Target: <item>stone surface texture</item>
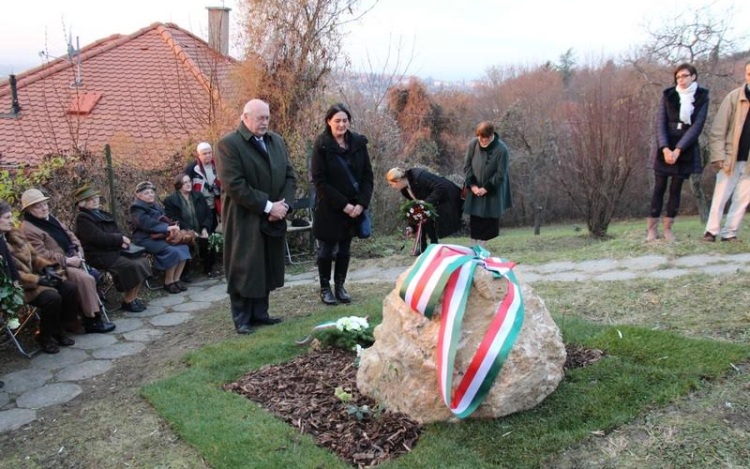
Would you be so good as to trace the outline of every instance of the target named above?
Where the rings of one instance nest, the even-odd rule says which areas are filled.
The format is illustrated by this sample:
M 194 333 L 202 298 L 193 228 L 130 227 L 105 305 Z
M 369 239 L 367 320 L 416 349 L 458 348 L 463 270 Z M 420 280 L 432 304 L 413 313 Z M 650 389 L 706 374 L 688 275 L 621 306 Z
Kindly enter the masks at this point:
M 17 398 L 16 403 L 19 408 L 39 409 L 62 403 L 68 402 L 82 393 L 81 387 L 77 385 L 68 383 L 55 383 L 38 388 L 27 392 Z
M 397 295 L 408 271 L 399 276 L 395 289 L 384 299 L 382 323 L 375 329 L 375 344 L 363 352 L 357 376 L 358 387 L 361 392 L 383 403 L 388 409 L 403 412 L 421 423 L 456 420 L 440 398 L 436 367 L 436 346 L 440 323 L 438 313 L 430 320 L 412 311 Z M 566 354 L 560 331 L 552 319 L 542 299 L 537 296 L 528 284 L 522 283 L 525 311 L 523 327 L 509 356 L 487 397 L 470 418 L 495 418 L 535 407 L 556 388 L 563 377 L 563 370 Z M 467 306 L 453 374 L 454 390 L 460 381 L 461 375 L 467 368 L 487 328 L 507 290 L 508 280 L 495 278 L 483 268 L 477 268 Z M 440 311 L 440 303 L 435 311 Z

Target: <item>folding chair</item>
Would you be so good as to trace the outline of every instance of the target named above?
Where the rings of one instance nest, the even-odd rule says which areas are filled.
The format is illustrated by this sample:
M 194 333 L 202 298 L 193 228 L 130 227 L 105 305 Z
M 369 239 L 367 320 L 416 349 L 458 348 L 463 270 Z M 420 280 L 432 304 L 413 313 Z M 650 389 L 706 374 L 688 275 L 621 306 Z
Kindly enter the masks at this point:
M 314 254 L 315 246 L 315 240 L 312 233 L 313 219 L 313 202 L 311 197 L 296 199 L 290 207 L 290 214 L 294 215 L 298 210 L 302 211 L 303 217 L 298 219 L 307 221 L 303 226 L 295 226 L 294 217 L 290 220 L 287 216 L 287 232 L 285 238 L 286 255 L 290 264 L 299 264 L 304 262 L 300 261 L 295 262 L 292 256 L 288 240 L 289 235 L 294 233 L 309 232 L 309 242 L 310 252 Z
M 13 344 L 22 355 L 30 359 L 39 352 L 41 348 L 24 344 L 20 336 L 22 331 L 24 331 L 28 323 L 34 319 L 40 320 L 37 310 L 33 306 L 25 305 L 19 311 L 20 326 L 14 330 L 10 329 L 4 316 L 0 313 L 0 332 L 4 332 L 9 341 Z

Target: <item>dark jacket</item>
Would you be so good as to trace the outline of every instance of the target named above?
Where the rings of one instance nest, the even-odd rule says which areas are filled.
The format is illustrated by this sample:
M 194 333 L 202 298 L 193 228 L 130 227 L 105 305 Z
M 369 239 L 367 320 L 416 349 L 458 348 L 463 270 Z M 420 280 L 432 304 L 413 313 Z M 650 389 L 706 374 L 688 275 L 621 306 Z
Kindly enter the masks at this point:
M 503 212 L 512 206 L 509 178 L 509 151 L 507 146 L 495 132 L 495 138 L 486 149 L 481 148 L 476 137 L 471 140 L 468 146 L 464 165 L 465 177 L 465 183 L 468 188 L 474 185 L 485 189 L 489 192 L 484 197 L 476 197 L 470 190 L 464 203 L 464 214 L 486 218 L 499 218 Z
M 334 242 L 354 236 L 361 218 L 353 219 L 343 212 L 347 204 L 358 205 L 369 208 L 374 186 L 372 169 L 367 147 L 368 140 L 363 136 L 350 131 L 345 136 L 347 149 L 341 148 L 329 131 L 324 131 L 315 141 L 312 154 L 311 169 L 313 181 L 317 194 L 313 231 L 316 238 L 320 240 Z M 359 186 L 358 192 L 353 186 L 337 155 L 343 158 Z
M 188 213 L 183 213 L 181 201 L 182 196 L 178 190 L 166 197 L 164 201 L 164 210 L 167 217 L 179 223 L 181 229 L 195 230 L 199 234 L 204 227 L 210 234 L 213 226 L 213 216 L 203 194 L 194 190 L 189 193 L 193 203 L 195 211 L 196 219 L 199 225 L 198 229 L 192 226 L 192 222 Z
M 80 208 L 75 220 L 75 232 L 81 242 L 86 255 L 87 262 L 92 266 L 99 269 L 108 269 L 118 258 L 122 249 L 123 235 L 112 215 L 107 212 L 101 211 L 103 218 L 97 217 L 89 210 Z
M 703 87 L 698 87 L 694 96 L 694 109 L 691 115 L 691 125 L 678 129 L 680 106 L 679 94 L 674 86 L 664 90 L 657 115 L 656 126 L 657 147 L 653 165 L 653 169 L 660 174 L 689 176 L 691 174 L 698 174 L 702 172 L 703 165 L 698 139 L 703 129 L 708 114 L 709 91 Z M 662 149 L 666 147 L 672 150 L 679 147 L 681 151 L 677 162 L 673 165 L 665 164 Z
M 197 160 L 187 165 L 184 171 L 187 176 L 189 176 L 193 184 L 192 189 L 201 193 L 206 197 L 210 194 L 213 196 L 213 204 L 212 209 L 217 211 L 217 213 L 221 214 L 221 200 L 220 196 L 221 192 L 221 183 L 219 179 L 217 167 L 212 161 L 211 165 L 216 176 L 213 185 L 208 185 L 204 167 L 200 160 Z M 208 202 L 208 198 L 206 198 L 206 202 Z
M 161 252 L 169 246 L 165 240 L 152 240 L 149 234 L 167 234 L 169 225 L 161 218 L 165 216 L 164 210 L 157 203 L 149 204 L 141 200 L 136 198 L 130 208 L 131 223 L 133 227 L 133 235 L 132 239 L 133 243 L 142 246 L 149 252 L 155 254 Z
M 461 188 L 449 180 L 422 169 L 413 168 L 406 171 L 406 176 L 409 186 L 416 197 L 435 206 L 438 216 L 435 221 L 438 237 L 446 237 L 458 230 L 460 226 L 462 203 L 460 196 Z M 411 199 L 409 191 L 405 188 L 400 191 L 406 199 Z
M 261 298 L 267 296 L 268 292 L 284 285 L 284 263 L 285 237 L 272 237 L 260 232 L 261 220 L 269 216 L 263 212 L 267 201 L 275 202 L 284 199 L 289 206 L 293 203 L 296 187 L 296 179 L 283 137 L 268 131 L 263 138 L 267 151 L 262 150 L 246 126 L 241 121 L 239 128 L 223 137 L 217 145 L 217 167 L 223 190 L 222 216 L 224 233 L 224 263 L 227 280 L 227 291 L 248 298 Z

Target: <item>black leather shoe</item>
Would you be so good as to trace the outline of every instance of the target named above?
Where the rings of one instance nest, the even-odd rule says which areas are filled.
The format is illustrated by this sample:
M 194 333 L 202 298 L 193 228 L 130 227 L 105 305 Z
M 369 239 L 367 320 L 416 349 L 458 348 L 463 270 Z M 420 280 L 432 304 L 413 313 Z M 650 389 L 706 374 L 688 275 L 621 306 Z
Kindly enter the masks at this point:
M 351 302 L 351 297 L 345 289 L 342 283 L 341 285 L 335 285 L 335 295 L 336 299 L 342 303 L 347 304 Z
M 58 346 L 50 336 L 44 336 L 38 335 L 36 339 L 39 344 L 41 349 L 44 353 L 51 354 L 57 354 L 60 350 Z
M 247 325 L 242 325 L 237 328 L 237 333 L 243 335 L 251 334 L 255 332 L 253 328 L 251 326 Z
M 186 285 L 181 281 L 178 281 L 174 283 L 178 287 L 180 291 L 185 291 L 188 289 Z
M 147 308 L 142 303 L 137 300 L 135 300 L 129 303 L 123 301 L 121 308 L 121 310 L 135 313 L 139 313 L 145 310 Z
M 723 242 L 738 242 L 737 237 L 722 237 L 721 240 Z
M 703 235 L 703 240 L 707 242 L 715 242 L 716 240 L 716 236 L 709 232 L 705 232 L 704 237 Z
M 274 325 L 283 322 L 283 318 L 268 317 L 267 318 L 257 319 L 252 319 L 251 322 L 254 325 L 264 326 L 265 325 Z
M 177 294 L 181 292 L 182 291 L 177 283 L 175 282 L 176 283 L 165 284 L 163 288 L 168 292 L 171 294 Z
M 320 291 L 320 297 L 322 302 L 327 305 L 334 305 L 339 304 L 335 297 L 330 287 L 323 287 Z
M 64 335 L 60 334 L 61 335 L 54 335 L 53 338 L 60 346 L 64 346 L 66 347 L 71 346 L 75 344 L 75 341 Z
M 111 323 L 104 323 L 100 318 L 97 317 L 93 318 L 84 318 L 84 327 L 87 333 L 106 333 L 110 332 L 114 330 L 116 326 Z

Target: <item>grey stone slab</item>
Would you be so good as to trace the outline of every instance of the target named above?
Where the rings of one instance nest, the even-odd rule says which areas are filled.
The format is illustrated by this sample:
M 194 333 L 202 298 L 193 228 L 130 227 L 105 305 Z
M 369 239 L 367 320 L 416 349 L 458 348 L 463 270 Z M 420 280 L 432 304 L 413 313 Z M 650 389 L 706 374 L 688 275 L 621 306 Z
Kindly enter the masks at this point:
M 116 327 L 114 332 L 118 334 L 123 334 L 135 330 L 142 328 L 144 324 L 143 320 L 135 318 L 128 318 L 124 319 L 119 319 L 115 321 Z
M 69 402 L 83 392 L 80 386 L 70 383 L 54 383 L 27 392 L 20 396 L 16 400 L 16 404 L 19 408 L 38 409 Z
M 674 265 L 678 267 L 701 267 L 706 265 L 713 264 L 718 262 L 722 262 L 724 259 L 720 257 L 709 255 L 701 254 L 699 255 L 694 255 L 686 256 L 679 258 L 674 261 Z
M 0 392 L 0 408 L 1 408 L 10 402 L 10 398 L 8 394 L 4 392 Z
M 600 274 L 592 276 L 590 280 L 597 281 L 620 281 L 631 280 L 636 278 L 639 276 L 634 273 L 626 271 L 615 271 L 611 272 L 607 272 Z
M 206 295 L 212 295 L 220 293 L 226 293 L 227 291 L 227 285 L 223 283 L 217 285 L 207 289 L 205 292 Z
M 205 302 L 209 302 L 222 301 L 228 298 L 228 293 L 225 291 L 211 291 L 207 290 L 199 294 L 193 294 L 191 291 L 189 298 L 194 301 Z M 178 306 L 183 306 L 181 305 L 175 305 Z
M 155 326 L 160 326 L 164 327 L 175 326 L 183 323 L 191 319 L 192 315 L 188 313 L 170 313 L 152 318 L 150 319 L 150 323 Z
M 56 378 L 59 381 L 81 381 L 107 372 L 113 365 L 111 361 L 107 360 L 90 360 L 85 362 L 67 367 L 61 370 L 57 373 Z
M 185 301 L 185 296 L 178 294 L 169 294 L 168 296 L 164 296 L 150 301 L 148 303 L 149 310 L 152 306 L 157 307 L 166 307 L 175 305 L 181 303 Z
M 671 279 L 690 274 L 691 271 L 684 269 L 665 269 L 661 270 L 656 270 L 645 275 L 649 278 L 662 279 Z
M 588 274 L 580 272 L 572 271 L 567 271 L 565 272 L 561 272 L 553 273 L 541 276 L 541 281 L 550 281 L 573 282 L 580 282 L 587 281 L 591 278 Z
M 126 312 L 124 315 L 127 318 L 143 318 L 156 316 L 165 313 L 166 311 L 165 307 L 156 305 L 148 304 L 147 309 L 139 313 Z
M 536 273 L 528 272 L 526 273 L 519 273 L 518 275 L 521 280 L 530 283 L 541 281 L 545 279 L 542 275 Z
M 173 306 L 171 311 L 178 312 L 189 312 L 198 311 L 210 308 L 211 306 L 211 302 L 195 301 L 191 301 L 182 304 Z
M 91 350 L 109 346 L 119 341 L 111 332 L 107 334 L 93 334 L 79 335 L 74 337 L 76 343 L 72 346 L 79 349 Z
M 620 265 L 619 261 L 612 259 L 599 259 L 597 260 L 590 260 L 579 262 L 576 267 L 576 269 L 590 274 L 612 271 L 618 268 Z
M 707 266 L 701 270 L 701 272 L 709 275 L 723 275 L 734 274 L 740 272 L 744 272 L 748 271 L 748 267 L 743 265 L 733 264 L 721 264 L 715 265 Z
M 143 342 L 149 342 L 160 337 L 164 335 L 165 332 L 162 330 L 152 329 L 141 329 L 127 333 L 122 336 L 128 341 Z
M 721 256 L 726 260 L 732 262 L 750 263 L 750 253 L 740 253 L 742 254 L 737 254 L 727 255 Z
M 41 354 L 34 357 L 31 361 L 32 367 L 45 370 L 54 370 L 64 368 L 68 366 L 82 362 L 89 358 L 89 354 L 84 350 L 83 350 L 66 347 L 61 349 L 58 354 Z
M 188 285 L 188 290 L 183 294 L 189 299 L 195 296 L 199 296 L 207 291 L 207 289 L 205 288 L 195 287 L 192 284 Z
M 576 269 L 577 264 L 567 261 L 560 262 L 554 262 L 541 265 L 537 267 L 537 271 L 544 274 L 568 271 Z
M 209 288 L 214 286 L 221 282 L 217 279 L 204 279 L 206 280 L 202 280 L 189 284 L 192 286 Z
M 628 259 L 620 261 L 622 266 L 630 270 L 652 270 L 660 266 L 669 262 L 667 258 L 663 256 L 643 256 L 635 258 Z
M 138 342 L 126 342 L 115 344 L 109 347 L 96 350 L 92 354 L 95 359 L 113 359 L 125 357 L 139 353 L 145 349 L 145 344 Z
M 52 374 L 46 370 L 35 368 L 28 368 L 26 369 L 10 373 L 0 378 L 5 384 L 3 391 L 12 394 L 20 394 L 34 388 L 40 387 L 52 378 Z
M 34 410 L 24 409 L 12 409 L 0 412 L 0 433 L 15 430 L 36 420 L 36 413 Z

